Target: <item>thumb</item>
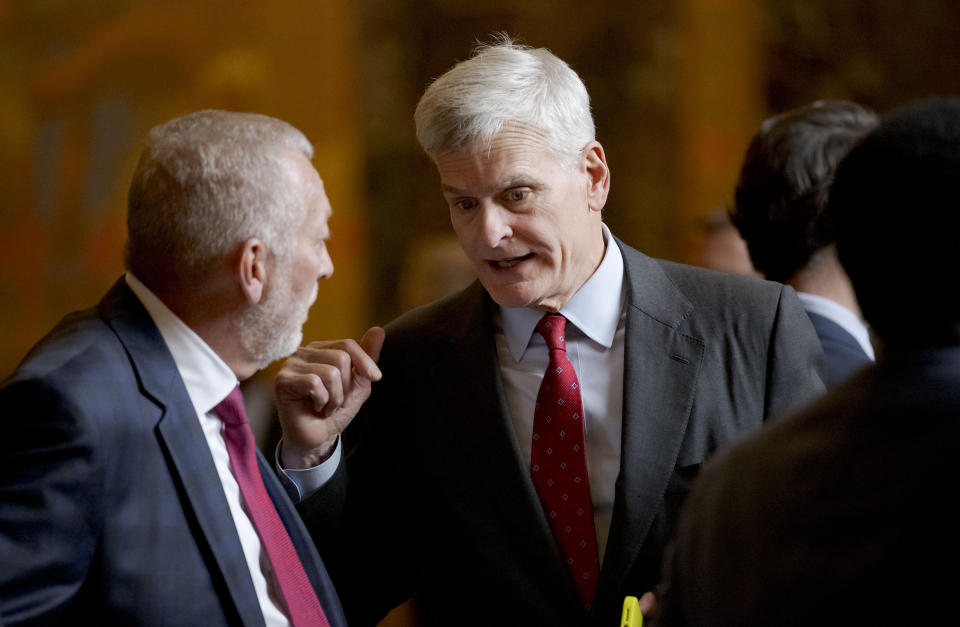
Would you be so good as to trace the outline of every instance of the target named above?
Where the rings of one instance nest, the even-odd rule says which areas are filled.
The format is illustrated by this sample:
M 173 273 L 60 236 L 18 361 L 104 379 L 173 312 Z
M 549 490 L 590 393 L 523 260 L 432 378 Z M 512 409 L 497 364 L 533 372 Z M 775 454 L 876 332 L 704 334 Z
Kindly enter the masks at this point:
M 638 604 L 643 616 L 649 618 L 655 616 L 657 612 L 657 598 L 652 591 L 648 591 L 643 594 L 639 600 Z
M 379 360 L 380 353 L 385 340 L 386 334 L 384 328 L 377 326 L 373 326 L 365 332 L 360 341 L 361 348 L 375 361 Z

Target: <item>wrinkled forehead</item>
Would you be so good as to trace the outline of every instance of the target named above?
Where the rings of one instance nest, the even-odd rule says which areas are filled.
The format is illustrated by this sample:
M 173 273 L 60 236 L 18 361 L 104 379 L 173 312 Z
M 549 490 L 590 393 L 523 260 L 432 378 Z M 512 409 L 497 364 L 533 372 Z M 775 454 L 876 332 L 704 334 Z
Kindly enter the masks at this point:
M 494 136 L 488 139 L 479 138 L 438 150 L 433 161 L 438 162 L 442 159 L 449 159 L 455 156 L 459 158 L 472 158 L 478 160 L 488 160 L 508 154 L 536 154 L 540 157 L 562 161 L 567 156 L 550 139 L 549 135 L 535 127 L 518 123 L 507 124 Z
M 560 155 L 560 150 L 550 139 L 549 134 L 537 126 L 517 121 L 509 121 L 503 123 L 494 134 L 486 135 L 478 135 L 462 138 L 458 141 L 441 147 L 435 151 L 434 160 L 445 154 L 457 152 L 464 154 L 474 154 L 478 156 L 488 156 L 496 148 L 507 142 L 516 145 L 523 143 L 539 149 L 548 149 Z
M 455 147 L 440 151 L 434 160 L 442 180 L 448 176 L 469 171 L 488 173 L 497 173 L 508 169 L 535 170 L 561 163 L 559 159 L 543 134 L 525 127 L 514 126 L 504 130 L 489 142 Z

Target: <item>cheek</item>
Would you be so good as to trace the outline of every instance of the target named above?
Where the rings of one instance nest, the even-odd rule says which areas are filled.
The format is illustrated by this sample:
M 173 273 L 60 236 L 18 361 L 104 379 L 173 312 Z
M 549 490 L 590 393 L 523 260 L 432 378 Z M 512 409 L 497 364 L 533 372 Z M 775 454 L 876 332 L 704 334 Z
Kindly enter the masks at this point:
M 466 253 L 468 256 L 472 256 L 472 243 L 473 239 L 471 230 L 464 221 L 455 221 L 451 220 L 454 232 L 461 247 Z
M 310 289 L 310 284 L 316 282 L 318 263 L 315 253 L 308 256 L 302 257 L 299 263 L 295 266 L 294 285 L 298 292 L 304 293 Z

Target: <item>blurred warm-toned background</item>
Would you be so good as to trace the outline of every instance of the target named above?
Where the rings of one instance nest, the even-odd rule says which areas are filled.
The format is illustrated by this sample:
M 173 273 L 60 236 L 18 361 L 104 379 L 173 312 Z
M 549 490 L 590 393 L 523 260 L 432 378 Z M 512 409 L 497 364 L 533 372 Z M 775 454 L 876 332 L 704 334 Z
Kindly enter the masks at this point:
M 429 290 L 447 279 L 417 279 L 449 257 L 443 238 L 450 230 L 434 171 L 415 143 L 411 111 L 425 86 L 494 31 L 503 30 L 529 44 L 550 48 L 579 71 L 592 95 L 599 140 L 605 145 L 614 180 L 605 220 L 621 238 L 650 254 L 687 261 L 698 260 L 704 216 L 729 200 L 739 161 L 750 135 L 766 115 L 819 98 L 846 97 L 883 110 L 921 96 L 960 92 L 960 4 L 952 0 L 676 0 L 584 2 L 580 0 L 333 0 L 261 2 L 126 0 L 0 0 L 0 252 L 0 378 L 10 372 L 25 352 L 65 311 L 92 305 L 121 272 L 125 192 L 141 138 L 150 126 L 191 110 L 210 107 L 263 112 L 288 120 L 305 131 L 317 147 L 315 160 L 334 207 L 332 252 L 337 274 L 322 287 L 307 329 L 307 338 L 360 334 L 371 322 L 383 323 L 406 307 L 433 296 Z
M 700 258 L 705 219 L 716 206 L 729 202 L 739 163 L 749 138 L 766 115 L 821 98 L 850 98 L 883 111 L 926 95 L 960 93 L 960 3 L 953 0 L 677 0 L 626 1 L 540 0 L 328 0 L 259 2 L 128 0 L 0 0 L 0 341 L 0 379 L 10 372 L 28 348 L 67 311 L 93 305 L 121 272 L 125 194 L 142 136 L 151 126 L 188 111 L 209 107 L 262 112 L 288 120 L 303 130 L 316 145 L 316 162 L 334 207 L 332 251 L 337 273 L 322 287 L 306 331 L 307 338 L 354 335 L 462 281 L 435 172 L 415 143 L 412 118 L 413 107 L 425 86 L 493 32 L 503 30 L 531 45 L 548 47 L 574 67 L 592 94 L 599 141 L 605 146 L 613 181 L 605 219 L 619 237 L 652 255 L 695 262 Z

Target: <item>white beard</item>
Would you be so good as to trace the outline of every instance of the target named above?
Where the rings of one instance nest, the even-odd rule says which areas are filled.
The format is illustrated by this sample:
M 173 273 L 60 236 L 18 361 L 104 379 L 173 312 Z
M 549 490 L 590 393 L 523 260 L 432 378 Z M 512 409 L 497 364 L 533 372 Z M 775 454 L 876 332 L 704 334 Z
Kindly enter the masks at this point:
M 289 272 L 282 271 L 275 274 L 278 278 L 262 303 L 250 306 L 238 316 L 236 327 L 240 335 L 241 346 L 250 358 L 261 368 L 296 351 L 302 342 L 303 336 L 302 328 L 307 319 L 309 310 L 317 296 L 318 286 L 315 281 L 310 297 L 303 302 L 294 302 Z

